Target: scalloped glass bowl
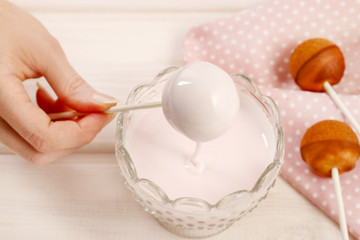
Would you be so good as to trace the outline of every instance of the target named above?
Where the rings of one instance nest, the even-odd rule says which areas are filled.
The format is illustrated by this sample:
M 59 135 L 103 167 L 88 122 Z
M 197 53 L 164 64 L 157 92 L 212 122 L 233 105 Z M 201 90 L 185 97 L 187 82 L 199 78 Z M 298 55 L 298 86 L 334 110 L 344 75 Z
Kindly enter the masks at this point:
M 126 150 L 126 138 L 128 130 L 132 128 L 133 124 L 136 120 L 131 111 L 120 113 L 117 121 L 116 138 L 116 157 L 120 167 L 120 171 L 125 180 L 125 184 L 132 193 L 135 200 L 141 204 L 143 208 L 157 219 L 164 228 L 180 236 L 194 238 L 207 237 L 223 231 L 256 207 L 260 201 L 266 197 L 268 192 L 273 186 L 278 175 L 283 161 L 284 149 L 283 130 L 280 121 L 279 113 L 274 101 L 270 98 L 261 94 L 257 86 L 252 80 L 241 74 L 234 74 L 233 78 L 239 91 L 248 95 L 261 106 L 273 128 L 276 144 L 275 156 L 273 160 L 259 177 L 252 189 L 240 189 L 223 197 L 215 204 L 211 204 L 202 199 L 192 198 L 187 197 L 175 199 L 170 199 L 167 195 L 156 183 L 137 175 L 137 171 L 131 157 L 131 153 Z M 171 75 L 178 68 L 168 68 L 159 73 L 152 82 L 136 87 L 129 95 L 126 104 L 142 103 L 161 100 L 162 89 Z

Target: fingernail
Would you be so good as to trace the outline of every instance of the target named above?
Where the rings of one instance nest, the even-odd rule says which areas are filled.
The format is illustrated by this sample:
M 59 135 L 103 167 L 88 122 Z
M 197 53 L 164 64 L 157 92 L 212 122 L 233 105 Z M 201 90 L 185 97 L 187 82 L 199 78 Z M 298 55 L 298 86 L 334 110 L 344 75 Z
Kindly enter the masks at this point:
M 36 84 L 39 89 L 41 89 L 45 90 L 45 88 L 43 84 L 38 81 L 36 81 Z
M 106 123 L 107 124 L 113 120 L 116 116 L 118 114 L 114 113 L 110 113 L 112 114 L 106 114 L 108 115 L 108 119 Z
M 92 97 L 94 100 L 102 104 L 111 105 L 116 105 L 119 101 L 116 99 L 112 97 L 105 94 L 99 93 L 97 92 L 93 94 Z
M 120 100 L 113 98 L 114 99 L 106 100 L 102 103 L 109 104 L 115 104 L 120 103 Z

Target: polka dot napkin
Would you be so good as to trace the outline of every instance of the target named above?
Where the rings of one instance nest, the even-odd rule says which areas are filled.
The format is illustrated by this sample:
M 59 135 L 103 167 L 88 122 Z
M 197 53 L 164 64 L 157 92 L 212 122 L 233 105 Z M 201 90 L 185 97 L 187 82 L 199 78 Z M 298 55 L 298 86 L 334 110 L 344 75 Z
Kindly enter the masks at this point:
M 255 81 L 266 95 L 270 96 L 277 102 L 285 132 L 286 149 L 284 162 L 281 175 L 300 192 L 337 222 L 337 207 L 333 184 L 331 178 L 323 178 L 314 174 L 301 158 L 299 148 L 301 139 L 307 128 L 319 121 L 326 119 L 335 119 L 347 122 L 344 117 L 326 93 L 320 93 L 306 92 L 299 89 L 292 79 L 288 67 L 290 55 L 296 46 L 307 39 L 318 37 L 328 39 L 336 43 L 343 52 L 346 64 L 346 70 L 342 81 L 334 88 L 358 121 L 360 121 L 360 18 L 360 1 L 350 0 L 278 0 L 251 8 L 228 17 L 194 27 L 188 33 L 184 42 L 184 58 L 186 62 L 197 60 L 209 61 L 221 67 L 229 73 L 244 73 Z M 349 230 L 355 237 L 360 238 L 360 162 L 356 168 L 350 172 L 341 175 L 341 180 L 346 214 Z

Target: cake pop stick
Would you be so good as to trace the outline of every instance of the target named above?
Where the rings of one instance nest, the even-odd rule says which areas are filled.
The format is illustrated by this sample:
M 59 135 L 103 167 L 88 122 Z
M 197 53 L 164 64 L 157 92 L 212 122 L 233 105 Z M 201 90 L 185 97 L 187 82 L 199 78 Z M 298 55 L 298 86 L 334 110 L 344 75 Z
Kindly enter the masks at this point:
M 342 235 L 344 240 L 349 240 L 349 236 L 348 233 L 346 220 L 345 211 L 344 205 L 342 197 L 340 180 L 339 175 L 338 169 L 334 167 L 333 169 L 332 167 L 332 177 L 334 185 L 335 192 L 337 203 L 338 211 L 338 215 L 339 223 Z
M 330 95 L 339 108 L 343 113 L 352 125 L 357 132 L 359 135 L 360 133 L 360 126 L 356 119 L 354 117 L 350 112 L 343 102 L 336 93 L 329 83 L 330 82 L 325 82 L 324 85 L 324 87 L 329 95 Z
M 220 136 L 228 130 L 232 125 L 239 110 L 239 98 L 237 89 L 230 75 L 220 68 L 213 64 L 207 62 L 197 61 L 188 64 L 179 69 L 171 75 L 164 88 L 161 102 L 144 103 L 132 105 L 115 106 L 105 111 L 105 113 L 112 113 L 146 108 L 161 107 L 168 122 L 177 130 L 196 142 L 203 142 L 212 140 Z M 86 113 L 70 112 L 50 114 L 49 115 L 52 120 L 77 117 L 86 115 Z
M 310 39 L 297 46 L 291 56 L 289 66 L 291 74 L 297 85 L 304 90 L 318 92 L 326 91 L 334 101 L 358 133 L 360 134 L 360 126 L 356 120 L 341 100 L 332 87 L 332 85 L 339 83 L 343 75 L 345 68 L 345 62 L 341 51 L 337 45 L 326 39 L 317 38 L 315 39 Z
M 341 193 L 339 174 L 352 170 L 355 166 L 360 154 L 360 148 L 358 138 L 351 128 L 346 124 L 342 122 L 334 120 L 326 120 L 317 123 L 309 128 L 303 136 L 300 146 L 301 155 L 303 159 L 312 169 L 318 175 L 326 177 L 332 177 L 334 184 L 338 208 L 339 222 L 343 238 L 343 239 L 347 240 L 349 239 L 348 234 L 344 206 Z
M 104 111 L 104 113 L 113 113 L 125 111 L 141 109 L 152 108 L 161 107 L 161 102 L 152 102 L 148 103 L 137 104 L 125 105 L 117 105 L 108 109 L 109 110 Z M 84 116 L 88 114 L 86 113 L 82 113 L 74 111 L 67 111 L 69 112 L 52 113 L 48 114 L 51 120 L 71 119 L 71 118 Z

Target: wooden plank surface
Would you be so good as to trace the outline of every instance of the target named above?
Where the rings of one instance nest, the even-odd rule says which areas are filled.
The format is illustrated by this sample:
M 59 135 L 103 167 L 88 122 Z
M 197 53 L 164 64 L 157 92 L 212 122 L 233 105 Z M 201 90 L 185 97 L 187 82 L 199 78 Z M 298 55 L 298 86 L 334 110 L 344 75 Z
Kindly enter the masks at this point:
M 13 155 L 0 155 L 1 172 L 0 177 L 0 239 L 71 239 L 82 240 L 97 239 L 101 240 L 114 239 L 148 240 L 171 239 L 183 239 L 166 231 L 134 201 L 123 183 L 113 154 L 75 154 L 44 168 L 35 168 L 21 159 Z M 274 188 L 265 201 L 261 202 L 258 208 L 224 232 L 219 235 L 209 238 L 215 240 L 226 239 L 230 240 L 241 239 L 261 240 L 268 239 L 287 239 L 298 240 L 302 239 L 331 240 L 340 239 L 340 233 L 337 229 L 335 224 L 300 195 L 283 180 L 279 178 Z

